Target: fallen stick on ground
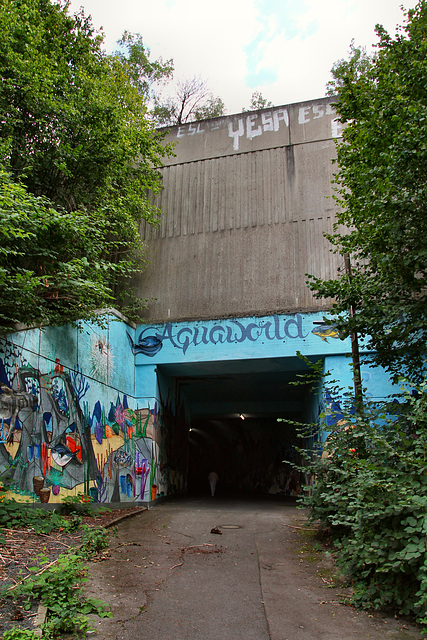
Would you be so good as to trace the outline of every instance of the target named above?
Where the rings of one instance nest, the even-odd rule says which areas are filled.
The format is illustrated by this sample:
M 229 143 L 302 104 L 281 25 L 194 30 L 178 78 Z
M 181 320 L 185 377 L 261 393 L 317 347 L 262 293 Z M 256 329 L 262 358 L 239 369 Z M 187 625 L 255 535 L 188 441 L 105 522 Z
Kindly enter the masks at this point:
M 56 544 L 59 544 L 64 546 L 68 548 L 70 548 L 70 545 L 67 544 L 60 541 L 56 538 L 53 536 L 48 535 L 46 534 L 40 533 L 36 535 L 38 535 L 43 536 L 49 538 L 54 541 L 55 541 Z
M 199 545 L 194 545 L 186 547 L 185 549 L 190 549 L 200 547 L 207 546 L 211 547 L 215 546 L 215 545 L 208 543 L 204 543 Z

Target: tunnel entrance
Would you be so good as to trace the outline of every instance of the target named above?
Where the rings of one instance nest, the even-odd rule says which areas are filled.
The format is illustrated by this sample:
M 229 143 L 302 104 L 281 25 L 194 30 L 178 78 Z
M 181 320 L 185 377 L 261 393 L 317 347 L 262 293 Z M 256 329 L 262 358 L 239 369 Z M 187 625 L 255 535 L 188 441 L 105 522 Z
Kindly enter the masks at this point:
M 189 437 L 188 492 L 194 494 L 206 493 L 208 489 L 207 478 L 210 471 L 216 471 L 220 479 L 218 486 L 218 493 L 245 493 L 297 495 L 301 485 L 300 474 L 296 472 L 291 463 L 299 460 L 294 447 L 302 444 L 298 440 L 294 425 L 278 422 L 276 418 L 268 416 L 246 416 L 243 422 L 240 418 L 228 418 L 197 421 L 195 427 L 191 429 Z
M 201 495 L 209 493 L 208 474 L 214 469 L 220 478 L 217 488 L 218 494 L 250 493 L 295 496 L 299 494 L 304 480 L 291 464 L 300 462 L 296 448 L 303 445 L 298 437 L 295 422 L 317 422 L 320 404 L 317 391 L 312 384 L 304 383 L 302 376 L 309 368 L 297 357 L 287 358 L 165 365 L 159 366 L 157 372 L 163 398 L 167 397 L 169 406 L 174 406 L 175 421 L 169 428 L 169 450 L 176 463 L 178 450 L 182 471 L 186 474 L 187 493 Z

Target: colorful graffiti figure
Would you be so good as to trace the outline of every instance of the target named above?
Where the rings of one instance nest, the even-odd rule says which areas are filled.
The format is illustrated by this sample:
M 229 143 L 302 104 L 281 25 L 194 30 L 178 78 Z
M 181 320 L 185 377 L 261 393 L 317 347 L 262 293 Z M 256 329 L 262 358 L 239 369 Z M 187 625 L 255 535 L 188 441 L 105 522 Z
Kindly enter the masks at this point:
M 13 436 L 18 419 L 18 415 L 21 410 L 28 409 L 36 410 L 38 399 L 36 395 L 23 391 L 17 391 L 9 387 L 5 384 L 1 382 L 0 387 L 1 391 L 0 398 L 0 416 L 1 420 L 0 437 L 0 442 L 6 442 L 11 443 L 13 440 Z
M 79 407 L 69 376 L 56 369 L 50 374 L 42 374 L 38 371 L 27 366 L 19 369 L 9 384 L 3 383 L 0 398 L 0 408 L 4 434 L 6 418 L 11 420 L 6 437 L 0 447 L 0 471 L 10 467 L 9 455 L 13 455 L 14 461 L 10 480 L 22 491 L 33 492 L 33 476 L 49 476 L 50 483 L 71 489 L 85 481 L 83 460 L 90 460 L 90 434 L 86 428 L 84 417 Z
M 313 334 L 321 338 L 322 340 L 327 342 L 329 337 L 330 338 L 336 339 L 340 338 L 340 333 L 338 329 L 336 324 L 330 324 L 324 323 L 315 327 L 312 331 Z
M 162 340 L 156 336 L 144 336 L 142 331 L 139 337 L 138 344 L 135 343 L 128 332 L 127 334 L 132 353 L 135 355 L 142 354 L 151 357 L 155 356 L 162 348 Z
M 156 472 L 158 468 L 159 450 L 147 433 L 147 428 L 155 429 L 156 411 L 145 408 L 134 410 L 129 408 L 126 395 L 120 396 L 106 408 L 99 399 L 90 412 L 86 399 L 90 384 L 79 368 L 69 371 L 56 357 L 50 373 L 43 373 L 34 367 L 13 347 L 6 346 L 3 351 L 6 360 L 0 359 L 0 474 L 8 472 L 8 481 L 13 493 L 42 498 L 41 491 L 47 492 L 50 497 L 61 500 L 61 491 L 80 491 L 98 502 L 130 502 L 150 499 L 152 485 L 162 481 Z M 36 491 L 41 483 L 40 494 Z

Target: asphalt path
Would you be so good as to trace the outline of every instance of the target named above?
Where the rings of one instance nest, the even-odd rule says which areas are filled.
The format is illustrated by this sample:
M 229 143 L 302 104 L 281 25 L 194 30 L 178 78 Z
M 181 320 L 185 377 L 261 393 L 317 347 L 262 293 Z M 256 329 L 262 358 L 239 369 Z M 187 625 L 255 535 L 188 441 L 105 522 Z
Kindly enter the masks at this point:
M 109 558 L 91 565 L 88 593 L 111 605 L 113 619 L 93 620 L 97 637 L 103 640 L 402 640 L 419 640 L 423 637 L 418 628 L 394 617 L 360 612 L 345 604 L 349 591 L 342 585 L 333 584 L 333 562 L 327 554 L 318 551 L 304 513 L 285 501 L 208 497 L 201 499 L 179 499 L 162 503 L 141 514 L 119 523 Z M 221 533 L 213 533 L 216 527 Z

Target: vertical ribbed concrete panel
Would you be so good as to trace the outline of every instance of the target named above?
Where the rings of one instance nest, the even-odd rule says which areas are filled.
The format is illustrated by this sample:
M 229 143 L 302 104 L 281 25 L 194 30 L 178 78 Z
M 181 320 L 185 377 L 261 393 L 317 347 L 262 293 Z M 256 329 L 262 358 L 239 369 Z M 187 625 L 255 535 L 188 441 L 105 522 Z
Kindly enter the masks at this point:
M 171 129 L 167 139 L 177 141 L 176 154 L 162 169 L 163 189 L 155 202 L 163 212 L 158 228 L 143 226 L 141 236 L 148 246 L 149 266 L 134 283 L 140 298 L 153 299 L 144 317 L 147 321 L 157 322 L 316 310 L 327 307 L 325 301 L 316 301 L 306 286 L 306 272 L 322 277 L 334 277 L 338 264 L 323 233 L 331 233 L 335 212 L 331 183 L 335 153 L 334 136 L 340 134 L 332 105 L 325 99 L 316 101 L 222 118 Z

